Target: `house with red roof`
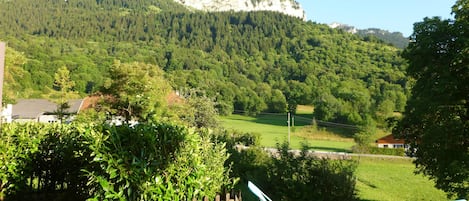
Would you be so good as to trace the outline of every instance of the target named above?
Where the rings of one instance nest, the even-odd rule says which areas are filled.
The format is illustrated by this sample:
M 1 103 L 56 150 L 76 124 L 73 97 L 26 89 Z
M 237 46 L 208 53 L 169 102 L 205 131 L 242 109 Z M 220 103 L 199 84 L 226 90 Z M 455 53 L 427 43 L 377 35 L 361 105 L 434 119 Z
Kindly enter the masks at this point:
M 406 144 L 404 139 L 395 138 L 392 134 L 385 136 L 376 140 L 376 143 L 379 148 L 402 148 L 406 150 L 409 148 L 408 144 Z

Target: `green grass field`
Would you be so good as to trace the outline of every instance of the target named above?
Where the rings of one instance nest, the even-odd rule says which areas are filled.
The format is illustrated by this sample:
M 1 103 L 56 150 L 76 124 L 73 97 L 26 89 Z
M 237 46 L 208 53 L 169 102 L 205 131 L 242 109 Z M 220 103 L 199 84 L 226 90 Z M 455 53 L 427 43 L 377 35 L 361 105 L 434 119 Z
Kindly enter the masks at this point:
M 360 200 L 377 200 L 381 201 L 402 200 L 447 200 L 445 193 L 435 188 L 433 182 L 421 175 L 415 175 L 413 172 L 415 168 L 410 159 L 388 159 L 368 158 L 363 157 L 355 159 L 360 162 L 356 172 L 357 180 L 357 193 Z M 238 131 L 259 133 L 261 137 L 261 145 L 268 147 L 275 147 L 276 143 L 281 142 L 288 139 L 288 131 L 286 115 L 263 115 L 255 117 L 250 117 L 239 115 L 233 115 L 221 118 L 221 123 L 225 128 L 238 130 Z M 342 152 L 350 152 L 351 148 L 355 143 L 348 132 L 341 129 L 329 128 L 313 129 L 309 128 L 309 123 L 297 121 L 294 129 L 292 129 L 291 138 L 291 147 L 295 149 L 301 148 L 302 144 L 306 143 L 309 148 L 315 150 Z M 301 115 L 306 119 L 309 117 L 307 113 Z
M 261 145 L 267 147 L 275 147 L 277 143 L 281 143 L 288 140 L 288 132 L 287 119 L 286 115 L 261 115 L 256 117 L 252 117 L 239 115 L 233 115 L 221 118 L 221 122 L 224 127 L 228 129 L 232 129 L 244 132 L 251 132 L 260 134 L 261 138 Z M 314 150 L 341 152 L 350 152 L 352 147 L 355 143 L 351 140 L 342 140 L 312 139 L 295 134 L 302 130 L 305 126 L 310 124 L 310 122 L 306 123 L 305 121 L 297 121 L 297 124 L 291 128 L 290 140 L 292 149 L 300 149 L 303 144 Z
M 422 175 L 415 175 L 413 172 L 415 168 L 410 159 L 389 159 L 367 158 L 363 157 L 359 159 L 359 165 L 356 172 L 358 197 L 362 200 L 377 200 L 381 201 L 410 200 L 447 200 L 445 193 L 435 188 L 434 183 Z

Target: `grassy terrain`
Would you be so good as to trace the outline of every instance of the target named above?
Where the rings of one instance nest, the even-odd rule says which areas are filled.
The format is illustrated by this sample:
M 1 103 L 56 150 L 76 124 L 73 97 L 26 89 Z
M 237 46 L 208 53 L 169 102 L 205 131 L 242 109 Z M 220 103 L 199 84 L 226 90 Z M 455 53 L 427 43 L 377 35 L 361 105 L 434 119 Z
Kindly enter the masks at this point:
M 314 108 L 313 106 L 305 105 L 298 105 L 297 108 L 297 114 L 312 114 L 314 112 Z
M 414 174 L 413 172 L 415 168 L 410 159 L 389 159 L 363 158 L 355 159 L 360 161 L 355 175 L 357 176 L 357 182 L 356 187 L 359 200 L 366 201 L 398 201 L 423 200 L 430 201 L 447 200 L 446 196 L 444 192 L 434 188 L 434 183 L 423 176 Z M 243 200 L 257 200 L 253 194 L 246 188 L 243 191 Z
M 367 158 L 363 157 L 359 159 L 359 165 L 356 172 L 358 196 L 361 200 L 377 200 L 381 201 L 408 200 L 447 200 L 446 196 L 444 192 L 436 189 L 433 182 L 421 175 L 415 175 L 413 172 L 415 168 L 410 159 L 389 159 Z
M 276 143 L 280 143 L 284 141 L 288 140 L 288 133 L 287 118 L 285 114 L 277 115 L 270 114 L 268 115 L 262 115 L 255 117 L 251 117 L 239 115 L 233 115 L 221 118 L 222 124 L 225 128 L 239 130 L 237 131 L 259 133 L 261 137 L 261 145 L 267 147 L 275 147 Z M 350 152 L 352 147 L 355 143 L 351 140 L 341 140 L 319 139 L 309 138 L 303 135 L 297 134 L 301 131 L 304 130 L 306 126 L 310 124 L 303 121 L 297 121 L 294 127 L 291 128 L 291 133 L 290 137 L 291 147 L 295 149 L 300 149 L 304 143 L 311 149 L 316 150 L 340 152 Z
M 415 175 L 413 172 L 415 168 L 410 159 L 388 159 L 368 158 L 362 157 L 357 159 L 359 163 L 356 173 L 357 179 L 357 193 L 360 200 L 446 200 L 445 193 L 434 188 L 434 183 L 421 175 Z M 312 107 L 307 109 L 302 113 L 297 113 L 295 125 L 292 129 L 291 138 L 291 144 L 294 149 L 301 148 L 301 143 L 307 143 L 310 148 L 316 150 L 345 152 L 349 152 L 354 143 L 349 130 L 337 128 L 318 128 L 310 125 Z M 269 147 L 275 147 L 276 142 L 281 142 L 288 139 L 288 134 L 287 119 L 286 115 L 274 115 L 262 115 L 255 117 L 250 117 L 239 115 L 233 115 L 226 117 L 222 117 L 221 121 L 223 126 L 245 132 L 252 132 L 261 134 L 261 145 Z M 380 137 L 386 134 L 384 131 L 379 131 L 375 137 Z

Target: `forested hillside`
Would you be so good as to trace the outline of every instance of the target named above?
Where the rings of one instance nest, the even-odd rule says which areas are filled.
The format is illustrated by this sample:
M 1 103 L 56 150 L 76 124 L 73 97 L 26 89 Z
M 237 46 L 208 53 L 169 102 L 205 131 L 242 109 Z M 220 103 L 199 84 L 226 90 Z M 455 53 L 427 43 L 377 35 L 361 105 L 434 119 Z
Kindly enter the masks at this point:
M 358 36 L 310 22 L 272 12 L 239 13 L 227 12 L 208 13 L 189 12 L 183 7 L 169 0 L 85 0 L 81 1 L 67 0 L 25 0 L 5 1 L 0 2 L 0 40 L 8 41 L 7 62 L 7 75 L 11 78 L 6 89 L 11 98 L 39 97 L 53 88 L 53 76 L 59 67 L 66 66 L 76 84 L 74 89 L 84 96 L 100 90 L 108 76 L 110 66 L 116 59 L 125 62 L 136 61 L 154 64 L 162 68 L 174 89 L 182 90 L 193 88 L 203 90 L 216 101 L 220 114 L 227 114 L 242 111 L 252 115 L 263 111 L 276 112 L 285 112 L 287 108 L 294 109 L 297 104 L 311 104 L 315 106 L 315 117 L 322 120 L 359 124 L 370 118 L 382 120 L 392 115 L 393 111 L 403 111 L 408 94 L 409 82 L 404 72 L 407 64 L 400 56 L 397 48 L 378 42 L 365 40 Z M 20 57 L 22 62 L 12 61 L 15 57 Z
M 402 33 L 398 32 L 392 32 L 392 33 L 386 30 L 379 29 L 375 28 L 370 28 L 366 29 L 358 30 L 357 34 L 363 37 L 375 37 L 385 42 L 393 45 L 399 48 L 403 49 L 407 47 L 409 43 L 409 39 L 406 37 L 404 37 Z

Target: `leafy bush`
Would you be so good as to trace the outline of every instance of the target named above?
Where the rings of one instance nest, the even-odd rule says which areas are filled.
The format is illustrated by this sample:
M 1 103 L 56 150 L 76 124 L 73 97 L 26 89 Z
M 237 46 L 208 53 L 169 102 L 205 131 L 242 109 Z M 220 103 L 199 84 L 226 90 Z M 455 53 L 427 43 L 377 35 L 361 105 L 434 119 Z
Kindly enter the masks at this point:
M 0 177 L 1 181 L 0 186 L 1 193 L 7 195 L 19 191 L 27 186 L 26 182 L 32 171 L 32 167 L 28 167 L 31 162 L 31 155 L 39 152 L 39 145 L 45 134 L 44 130 L 40 127 L 37 127 L 30 124 L 18 125 L 20 124 L 6 124 L 2 125 L 0 145 Z
M 90 179 L 89 184 L 93 187 L 92 192 L 94 196 L 93 200 L 189 200 L 193 198 L 200 199 L 204 197 L 212 198 L 221 190 L 221 186 L 229 181 L 226 170 L 223 165 L 228 156 L 223 144 L 212 144 L 209 139 L 180 126 L 163 123 L 157 123 L 149 125 L 138 125 L 134 127 L 124 126 L 103 128 L 102 132 L 96 132 L 88 133 L 91 148 L 94 156 L 93 163 L 98 164 L 99 170 L 87 172 Z
M 406 154 L 404 149 L 402 148 L 382 148 L 364 145 L 353 146 L 352 151 L 355 153 L 377 154 L 380 155 L 386 155 L 401 156 L 405 156 Z
M 218 130 L 214 136 L 216 142 L 217 141 L 226 143 L 228 149 L 233 149 L 235 145 L 254 146 L 259 146 L 260 144 L 260 134 L 256 133 L 246 133 L 234 130 L 219 130 L 219 132 Z
M 1 169 L 0 173 L 2 180 L 2 193 L 8 196 L 12 199 L 24 200 L 27 193 L 40 192 L 49 192 L 63 191 L 77 197 L 83 198 L 86 193 L 86 178 L 82 175 L 81 168 L 87 167 L 88 161 L 89 150 L 84 147 L 83 139 L 80 133 L 86 127 L 57 124 L 46 124 L 31 123 L 27 124 L 7 124 L 3 125 L 0 147 L 1 151 Z
M 321 159 L 308 155 L 306 150 L 303 150 L 299 156 L 295 156 L 293 153 L 288 151 L 288 144 L 286 143 L 278 146 L 280 156 L 273 158 L 273 166 L 269 168 L 269 179 L 271 184 L 271 195 L 282 200 L 355 200 L 355 177 L 353 174 L 356 168 L 356 163 L 352 161 Z
M 233 165 L 232 177 L 239 177 L 241 181 L 237 188 L 243 189 L 247 181 L 251 181 L 261 188 L 268 196 L 282 200 L 355 200 L 355 179 L 354 172 L 356 168 L 356 163 L 352 161 L 338 160 L 331 160 L 321 159 L 308 155 L 306 151 L 301 152 L 300 156 L 296 156 L 288 150 L 288 144 L 286 143 L 278 147 L 279 151 L 277 155 L 273 157 L 269 156 L 262 148 L 255 147 L 239 152 L 234 152 L 228 161 L 237 161 Z M 249 200 L 249 193 L 244 193 L 243 199 Z
M 234 181 L 229 178 L 228 168 L 223 167 L 228 156 L 224 144 L 211 142 L 208 133 L 199 134 L 184 127 L 167 123 L 140 124 L 133 126 L 97 126 L 77 124 L 66 125 L 62 124 L 47 124 L 31 123 L 29 124 L 5 124 L 2 128 L 0 139 L 0 190 L 7 200 L 25 200 L 38 199 L 38 196 L 50 200 L 48 195 L 57 195 L 52 200 L 84 200 L 88 197 L 93 197 L 88 200 L 186 200 L 208 198 L 212 198 L 226 186 Z
M 92 130 L 93 128 L 83 124 L 77 125 L 53 124 L 50 125 L 38 124 L 45 132 L 44 138 L 39 145 L 39 151 L 30 156 L 32 160 L 29 166 L 33 168 L 31 178 L 37 179 L 38 187 L 30 186 L 32 190 L 44 192 L 50 192 L 66 190 L 75 197 L 86 198 L 87 179 L 80 169 L 89 168 L 90 155 L 90 151 L 85 142 L 82 132 L 86 130 Z

